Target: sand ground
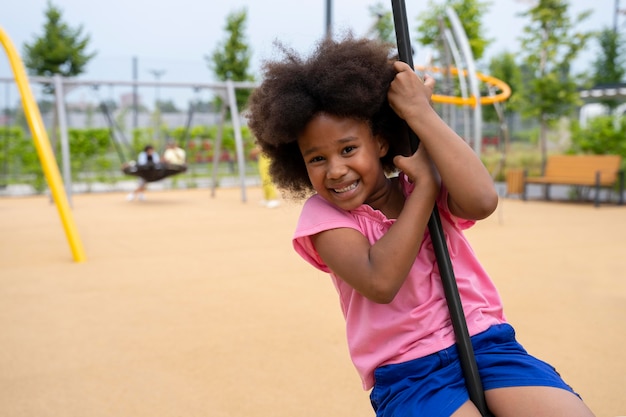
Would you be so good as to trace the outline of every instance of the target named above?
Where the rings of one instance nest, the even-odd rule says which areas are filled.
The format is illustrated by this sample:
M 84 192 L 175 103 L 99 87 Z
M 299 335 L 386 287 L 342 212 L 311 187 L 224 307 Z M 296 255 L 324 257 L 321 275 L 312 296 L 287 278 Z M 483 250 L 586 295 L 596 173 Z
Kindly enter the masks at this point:
M 292 251 L 290 239 L 301 205 L 287 202 L 273 211 L 260 206 L 261 190 L 252 187 L 243 203 L 239 189 L 219 189 L 213 199 L 207 189 L 148 193 L 148 201 L 128 203 L 122 193 L 74 195 L 73 214 L 88 258 L 85 263 L 74 263 L 57 211 L 47 197 L 1 198 L 0 208 L 0 417 L 142 417 L 243 416 L 266 417 L 373 416 L 369 401 L 350 362 L 344 338 L 343 323 L 334 289 L 326 275 L 314 270 Z M 626 207 L 572 203 L 551 203 L 502 199 L 497 212 L 467 232 L 476 252 L 500 289 L 508 317 L 517 330 L 519 339 L 531 353 L 553 364 L 600 417 L 626 416 Z

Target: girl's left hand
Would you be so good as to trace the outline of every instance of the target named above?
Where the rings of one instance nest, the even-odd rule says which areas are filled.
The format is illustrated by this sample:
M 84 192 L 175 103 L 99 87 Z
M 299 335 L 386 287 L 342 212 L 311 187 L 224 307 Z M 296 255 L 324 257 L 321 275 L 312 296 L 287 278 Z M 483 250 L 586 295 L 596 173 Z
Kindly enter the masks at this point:
M 417 115 L 426 110 L 432 110 L 431 103 L 431 99 L 434 89 L 435 83 L 435 79 L 425 73 L 423 82 L 409 65 L 397 60 L 394 64 L 397 73 L 388 90 L 388 99 L 391 107 L 402 119 L 407 120 Z

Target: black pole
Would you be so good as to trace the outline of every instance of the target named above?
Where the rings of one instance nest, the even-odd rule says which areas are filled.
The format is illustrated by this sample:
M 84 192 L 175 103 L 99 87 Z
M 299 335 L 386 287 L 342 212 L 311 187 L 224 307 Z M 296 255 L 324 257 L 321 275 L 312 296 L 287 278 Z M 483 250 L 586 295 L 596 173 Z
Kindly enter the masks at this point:
M 326 0 L 325 21 L 325 34 L 327 38 L 331 38 L 332 36 L 332 0 Z
M 470 399 L 484 417 L 491 416 L 486 404 L 484 393 L 474 354 L 460 297 L 449 255 L 438 210 L 435 206 L 431 215 L 428 225 L 441 277 L 443 287 L 455 335 L 458 352 Z M 399 59 L 414 68 L 405 4 L 404 0 L 391 0 L 398 48 Z M 412 153 L 419 148 L 419 139 L 415 133 L 409 130 L 409 136 Z

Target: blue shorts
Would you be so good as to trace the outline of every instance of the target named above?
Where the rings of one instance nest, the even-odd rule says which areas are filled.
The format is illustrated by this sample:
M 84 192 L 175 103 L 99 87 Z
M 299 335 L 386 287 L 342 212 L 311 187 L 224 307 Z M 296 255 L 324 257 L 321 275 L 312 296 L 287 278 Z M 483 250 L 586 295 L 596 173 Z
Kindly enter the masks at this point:
M 469 399 L 457 351 L 456 345 L 448 348 L 425 357 L 402 363 L 382 366 L 375 370 L 375 385 L 370 395 L 371 402 L 377 417 L 408 416 L 449 417 Z M 471 338 L 478 368 L 484 390 L 509 387 L 532 386 L 544 386 L 561 388 L 576 394 L 563 380 L 552 366 L 530 355 L 526 351 L 515 339 L 515 330 L 508 324 L 498 324 Z

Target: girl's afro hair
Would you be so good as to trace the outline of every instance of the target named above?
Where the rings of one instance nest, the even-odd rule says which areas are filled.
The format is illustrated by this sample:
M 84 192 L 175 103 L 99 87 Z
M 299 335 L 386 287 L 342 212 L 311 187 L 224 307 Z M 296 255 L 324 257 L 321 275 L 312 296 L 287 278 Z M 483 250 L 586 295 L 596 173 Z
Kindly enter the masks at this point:
M 380 135 L 388 141 L 390 150 L 381 160 L 385 171 L 389 173 L 395 170 L 392 160 L 395 155 L 406 153 L 408 142 L 403 122 L 390 107 L 387 100 L 387 90 L 396 73 L 393 68 L 392 45 L 369 39 L 357 39 L 349 34 L 339 41 L 326 38 L 319 42 L 311 56 L 305 59 L 281 44 L 276 44 L 283 56 L 282 60 L 266 62 L 263 67 L 264 82 L 251 93 L 248 109 L 248 124 L 262 150 L 271 160 L 270 173 L 273 180 L 280 188 L 290 192 L 293 197 L 304 197 L 313 191 L 297 142 L 298 137 L 310 120 L 321 112 L 332 115 L 351 118 L 368 122 L 374 135 Z

